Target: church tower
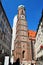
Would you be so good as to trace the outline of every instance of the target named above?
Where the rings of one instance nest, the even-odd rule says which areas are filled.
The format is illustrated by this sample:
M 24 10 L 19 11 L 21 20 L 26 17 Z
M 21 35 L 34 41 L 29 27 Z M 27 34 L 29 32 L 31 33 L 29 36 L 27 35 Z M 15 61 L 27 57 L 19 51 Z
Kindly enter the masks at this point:
M 19 58 L 21 63 L 23 64 L 26 65 L 26 63 L 24 64 L 25 60 L 27 62 L 31 60 L 30 56 L 32 55 L 30 54 L 29 54 L 31 50 L 30 49 L 29 47 L 31 47 L 29 44 L 28 33 L 27 29 L 28 31 L 27 26 L 26 18 L 25 11 L 25 7 L 22 5 L 21 4 L 18 8 L 18 18 L 17 16 L 18 20 L 17 18 L 16 31 L 16 38 L 14 42 L 14 61 L 15 61 Z

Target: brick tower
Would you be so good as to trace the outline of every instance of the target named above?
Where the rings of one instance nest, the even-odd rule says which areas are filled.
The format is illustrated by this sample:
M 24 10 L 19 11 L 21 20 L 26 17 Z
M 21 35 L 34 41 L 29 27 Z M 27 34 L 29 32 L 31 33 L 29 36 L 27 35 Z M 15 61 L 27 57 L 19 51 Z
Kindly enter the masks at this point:
M 18 17 L 16 18 L 18 18 L 16 26 L 16 38 L 14 42 L 14 61 L 15 61 L 19 58 L 21 63 L 25 65 L 27 65 L 25 64 L 29 61 L 31 61 L 31 57 L 30 59 L 31 55 L 31 49 L 30 51 L 31 45 L 30 46 L 28 36 L 27 25 L 25 13 L 25 9 L 23 5 L 20 5 L 18 8 Z

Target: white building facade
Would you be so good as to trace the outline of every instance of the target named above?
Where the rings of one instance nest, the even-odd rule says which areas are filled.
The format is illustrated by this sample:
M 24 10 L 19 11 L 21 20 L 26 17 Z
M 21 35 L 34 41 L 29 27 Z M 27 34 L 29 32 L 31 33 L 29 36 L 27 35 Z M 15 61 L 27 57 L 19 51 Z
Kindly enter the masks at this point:
M 43 14 L 42 12 L 42 16 L 39 23 L 36 36 L 35 49 L 35 60 L 43 60 Z
M 11 50 L 11 60 L 10 60 L 13 65 L 14 60 L 12 59 L 14 58 L 13 55 L 14 46 L 14 42 L 16 35 L 16 27 L 17 19 L 17 15 L 16 15 L 13 20 L 13 24 L 12 31 L 12 39 Z

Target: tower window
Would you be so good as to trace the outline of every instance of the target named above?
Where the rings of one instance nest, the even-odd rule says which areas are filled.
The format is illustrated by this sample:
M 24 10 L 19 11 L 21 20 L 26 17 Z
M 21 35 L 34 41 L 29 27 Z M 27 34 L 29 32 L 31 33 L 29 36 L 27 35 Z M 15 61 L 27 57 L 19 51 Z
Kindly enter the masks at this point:
M 24 59 L 24 55 L 25 51 L 22 52 L 22 56 Z
M 22 9 L 22 13 L 23 15 L 23 11 Z
M 25 13 L 23 9 L 21 12 L 21 14 L 23 14 L 24 16 Z

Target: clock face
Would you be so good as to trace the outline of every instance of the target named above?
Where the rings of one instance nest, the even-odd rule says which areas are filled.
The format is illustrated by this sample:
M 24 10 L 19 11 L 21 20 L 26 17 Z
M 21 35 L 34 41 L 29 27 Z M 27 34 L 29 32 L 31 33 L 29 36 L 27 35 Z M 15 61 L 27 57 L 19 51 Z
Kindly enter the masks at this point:
M 21 15 L 21 19 L 25 19 L 25 16 L 23 15 Z

